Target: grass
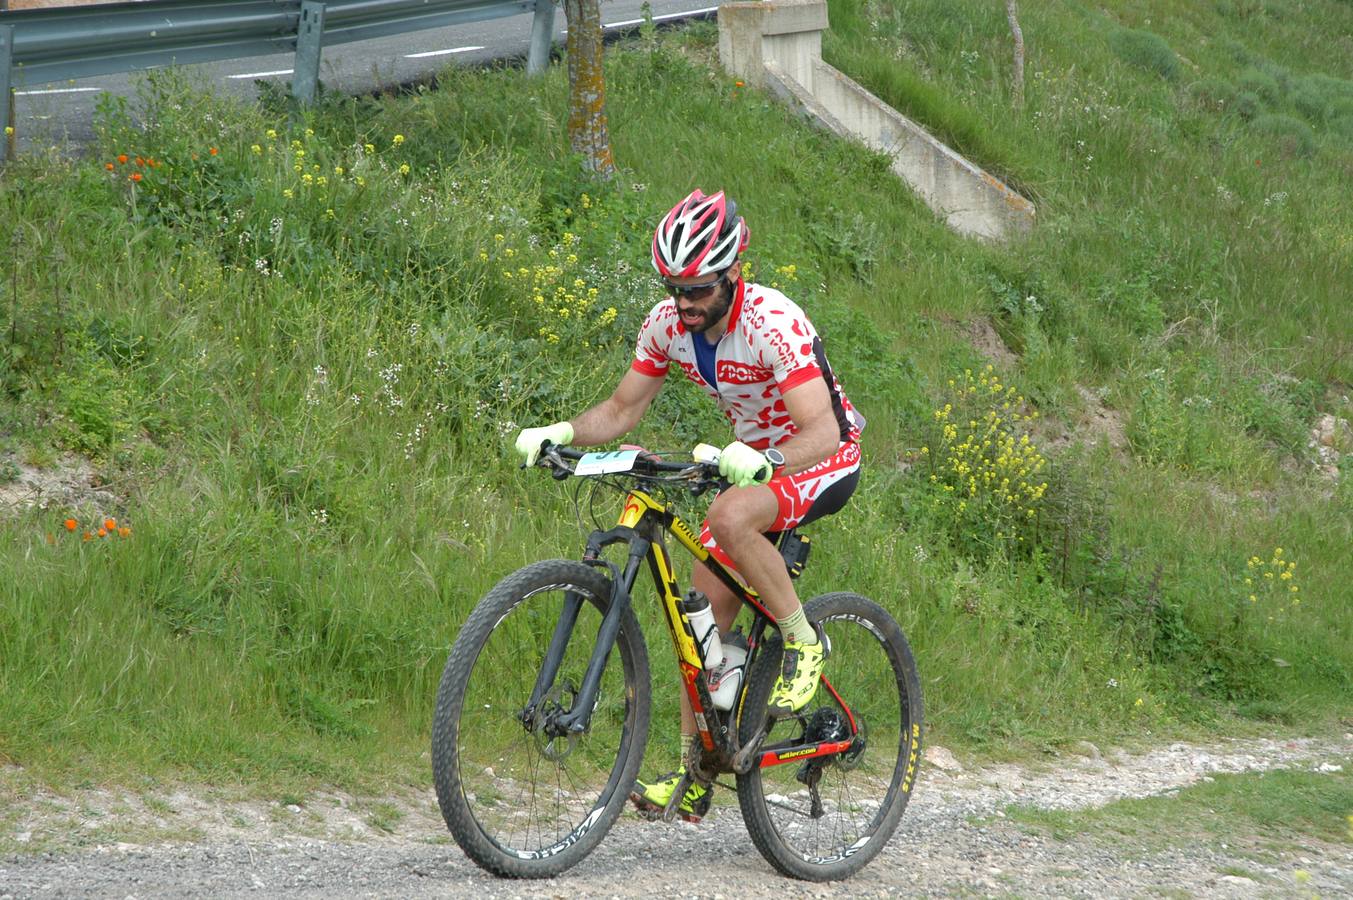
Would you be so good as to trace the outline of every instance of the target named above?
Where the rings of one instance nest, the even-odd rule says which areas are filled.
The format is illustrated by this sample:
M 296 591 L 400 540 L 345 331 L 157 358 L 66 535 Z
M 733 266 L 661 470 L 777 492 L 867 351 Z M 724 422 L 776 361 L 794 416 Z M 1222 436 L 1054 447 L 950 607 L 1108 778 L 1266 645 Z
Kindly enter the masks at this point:
M 1238 853 L 1248 853 L 1270 861 L 1285 850 L 1300 846 L 1310 850 L 1314 843 L 1346 847 L 1353 839 L 1349 818 L 1353 809 L 1353 779 L 1346 761 L 1342 772 L 1322 772 L 1281 769 L 1258 773 L 1218 774 L 1205 781 L 1163 795 L 1115 802 L 1089 810 L 1061 811 L 1014 805 L 1006 807 L 1006 819 L 1063 841 L 1085 839 L 1150 852 L 1190 843 L 1225 846 Z M 1233 873 L 1253 877 L 1244 871 Z
M 693 187 L 727 187 L 750 219 L 754 278 L 781 286 L 812 313 L 847 393 L 866 417 L 866 482 L 847 512 L 817 524 L 803 596 L 848 587 L 880 600 L 907 629 L 924 677 L 930 740 L 979 757 L 1039 753 L 1079 741 L 1335 727 L 1353 687 L 1353 625 L 1345 613 L 1353 524 L 1351 484 L 1314 475 L 1307 431 L 1319 414 L 1353 417 L 1346 291 L 1353 213 L 1327 179 L 1353 167 L 1353 149 L 1332 122 L 1349 68 L 1335 38 L 1353 10 L 1331 0 L 1282 18 L 1180 3 L 1046 4 L 1023 11 L 1030 50 L 1026 108 L 1008 108 L 1004 19 L 991 3 L 834 3 L 826 52 L 836 65 L 1037 200 L 1041 226 L 1014 247 L 983 246 L 948 233 L 873 153 L 809 129 L 771 97 L 740 88 L 717 69 L 715 29 L 708 23 L 608 52 L 608 105 L 621 177 L 606 185 L 585 177 L 564 142 L 565 74 L 447 70 L 438 89 L 380 98 L 329 97 L 307 112 L 274 98 L 245 107 L 164 72 L 147 79 L 137 104 L 104 106 L 101 143 L 90 159 L 28 158 L 3 171 L 0 283 L 0 451 L 50 467 L 72 452 L 93 460 L 105 494 L 16 512 L 0 531 L 0 755 L 60 784 L 128 780 L 147 772 L 304 796 L 320 783 L 375 790 L 391 783 L 425 783 L 432 696 L 459 622 L 496 580 L 531 560 L 576 554 L 582 543 L 568 491 L 516 466 L 507 449 L 518 426 L 562 418 L 609 393 L 656 292 L 645 261 L 653 220 Z M 992 486 L 962 510 L 944 488 L 937 419 L 968 373 L 1015 389 L 1034 422 L 1019 426 L 1048 458 L 1046 495 L 1018 507 Z M 710 403 L 674 383 L 633 437 L 650 447 L 682 448 L 726 434 Z M 1304 156 L 1219 104 L 1252 68 L 1279 86 L 1256 114 L 1306 117 L 1314 144 Z M 1061 448 L 1085 411 L 1084 388 L 1124 423 L 1125 449 Z M 676 680 L 658 665 L 651 765 L 667 768 L 676 750 Z M 964 322 L 989 318 L 1018 359 L 993 371 L 967 341 Z M 1122 29 L 1157 34 L 1183 67 L 1173 81 L 1122 54 L 1160 52 L 1159 41 L 1111 42 Z M 1287 581 L 1246 585 L 1248 559 L 1274 557 L 1297 563 L 1298 605 Z M 998 407 L 985 396 L 967 399 L 975 422 Z M 661 641 L 656 609 L 639 604 L 649 635 Z

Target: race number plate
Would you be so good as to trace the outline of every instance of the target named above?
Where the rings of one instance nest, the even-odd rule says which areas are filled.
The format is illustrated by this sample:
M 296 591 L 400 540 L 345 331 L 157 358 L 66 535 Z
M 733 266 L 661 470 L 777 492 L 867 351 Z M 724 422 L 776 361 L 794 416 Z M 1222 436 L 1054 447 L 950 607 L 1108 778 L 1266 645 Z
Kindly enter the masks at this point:
M 618 450 L 602 452 L 590 452 L 580 458 L 575 470 L 575 475 L 596 475 L 628 471 L 632 469 L 640 450 Z

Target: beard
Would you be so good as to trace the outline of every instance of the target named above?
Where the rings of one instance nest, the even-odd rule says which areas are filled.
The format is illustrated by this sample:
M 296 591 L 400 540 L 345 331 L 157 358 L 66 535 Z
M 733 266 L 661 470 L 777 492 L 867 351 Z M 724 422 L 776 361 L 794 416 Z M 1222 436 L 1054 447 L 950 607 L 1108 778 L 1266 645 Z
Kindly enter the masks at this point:
M 682 325 L 689 331 L 696 334 L 704 334 L 712 328 L 728 313 L 733 301 L 733 292 L 724 281 L 725 290 L 722 302 L 708 311 L 700 312 L 693 310 L 683 313 L 677 308 L 682 317 Z M 696 314 L 699 318 L 698 322 L 691 324 L 685 320 L 685 315 Z

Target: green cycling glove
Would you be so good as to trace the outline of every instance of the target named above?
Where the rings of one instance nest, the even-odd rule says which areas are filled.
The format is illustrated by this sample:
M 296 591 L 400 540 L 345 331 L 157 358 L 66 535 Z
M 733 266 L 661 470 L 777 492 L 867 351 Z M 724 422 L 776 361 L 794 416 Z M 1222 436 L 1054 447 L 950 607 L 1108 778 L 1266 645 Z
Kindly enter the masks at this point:
M 719 455 L 719 470 L 721 475 L 726 478 L 735 486 L 744 487 L 768 482 L 773 474 L 771 464 L 762 453 L 739 441 L 735 441 L 724 448 Z
M 565 421 L 546 426 L 522 429 L 515 441 L 515 449 L 521 455 L 526 466 L 532 466 L 536 463 L 544 442 L 559 444 L 568 444 L 573 440 L 574 430 L 569 422 Z

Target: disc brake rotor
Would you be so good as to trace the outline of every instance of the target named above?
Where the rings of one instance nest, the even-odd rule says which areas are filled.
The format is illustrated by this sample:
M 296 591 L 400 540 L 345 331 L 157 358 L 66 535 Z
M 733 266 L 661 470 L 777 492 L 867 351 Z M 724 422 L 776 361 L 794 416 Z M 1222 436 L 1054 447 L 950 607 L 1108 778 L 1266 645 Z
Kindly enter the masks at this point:
M 582 733 L 573 732 L 560 736 L 551 736 L 549 726 L 551 722 L 571 709 L 576 699 L 576 690 L 569 681 L 562 685 L 556 685 L 548 691 L 537 706 L 533 719 L 531 731 L 535 737 L 538 748 L 542 756 L 554 762 L 561 762 L 569 757 L 574 750 Z

